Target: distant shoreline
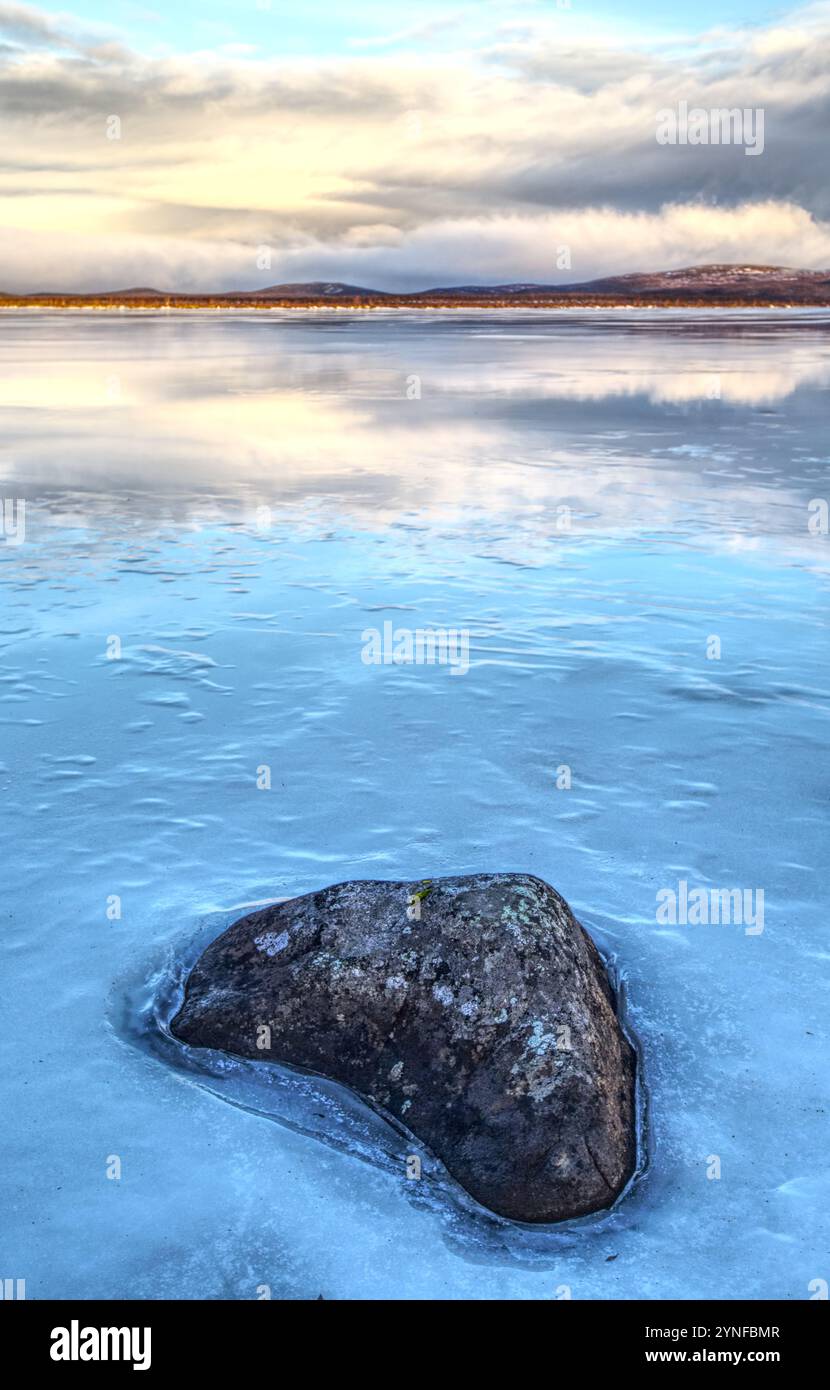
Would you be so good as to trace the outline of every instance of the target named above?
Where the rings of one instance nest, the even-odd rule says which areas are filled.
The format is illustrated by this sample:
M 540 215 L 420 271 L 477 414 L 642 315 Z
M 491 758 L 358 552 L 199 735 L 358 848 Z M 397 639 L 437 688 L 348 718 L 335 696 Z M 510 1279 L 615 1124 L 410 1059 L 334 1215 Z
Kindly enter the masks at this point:
M 174 297 L 160 301 L 144 301 L 88 298 L 32 297 L 0 298 L 0 311 L 39 310 L 57 312 L 143 313 L 186 312 L 198 313 L 281 312 L 373 313 L 390 311 L 415 313 L 428 312 L 519 312 L 526 313 L 560 311 L 669 311 L 676 310 L 721 311 L 750 310 L 781 311 L 830 311 L 830 300 L 783 300 L 766 298 L 726 299 L 694 296 L 667 298 L 585 298 L 567 297 L 533 300 L 501 300 L 468 298 L 456 300 L 415 301 L 390 299 L 379 302 L 312 300 L 232 300 L 219 303 L 209 299 Z
M 91 291 L 0 292 L 0 308 L 23 309 L 28 308 L 136 311 L 183 310 L 210 311 L 322 310 L 371 312 L 380 310 L 457 311 L 511 310 L 762 309 L 830 308 L 830 270 L 812 271 L 770 266 L 715 264 L 662 272 L 639 273 L 566 284 L 503 281 L 491 285 L 439 283 L 421 290 L 380 290 L 370 286 L 338 281 L 281 282 L 249 290 L 163 291 L 146 284 Z

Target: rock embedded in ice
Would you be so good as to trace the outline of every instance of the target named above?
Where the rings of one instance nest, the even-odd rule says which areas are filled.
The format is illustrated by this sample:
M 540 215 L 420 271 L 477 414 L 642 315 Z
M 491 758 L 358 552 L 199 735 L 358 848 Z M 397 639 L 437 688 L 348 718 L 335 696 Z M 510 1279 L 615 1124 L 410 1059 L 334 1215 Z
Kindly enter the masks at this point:
M 207 948 L 189 975 L 183 1005 L 171 1024 L 174 1035 L 189 1045 L 300 1066 L 341 1082 L 405 1125 L 480 1204 L 507 1218 L 527 1222 L 553 1222 L 608 1207 L 624 1188 L 635 1167 L 635 1055 L 616 1016 L 614 995 L 598 952 L 561 897 L 543 880 L 524 874 L 482 874 L 420 882 L 351 881 L 266 908 L 239 920 Z

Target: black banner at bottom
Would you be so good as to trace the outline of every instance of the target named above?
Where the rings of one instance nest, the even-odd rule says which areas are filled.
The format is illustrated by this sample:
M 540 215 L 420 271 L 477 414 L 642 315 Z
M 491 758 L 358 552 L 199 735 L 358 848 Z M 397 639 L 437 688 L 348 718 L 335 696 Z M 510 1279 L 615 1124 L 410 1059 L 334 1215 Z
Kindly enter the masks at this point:
M 312 1302 L 68 1302 L 6 1301 L 0 1307 L 0 1325 L 5 1365 L 19 1364 L 24 1371 L 93 1376 L 99 1371 L 151 1374 L 233 1372 L 260 1377 L 269 1365 L 282 1378 L 285 1352 L 308 1359 L 308 1370 L 318 1373 L 328 1355 L 338 1367 L 353 1360 L 360 1344 L 368 1351 L 378 1330 L 384 1341 L 383 1364 L 389 1369 L 389 1352 L 397 1343 L 408 1378 L 422 1366 L 426 1375 L 458 1357 L 469 1374 L 480 1353 L 489 1357 L 496 1348 L 503 1355 L 523 1344 L 503 1339 L 515 1330 L 545 1339 L 523 1345 L 561 1368 L 565 1357 L 583 1372 L 621 1368 L 647 1372 L 665 1365 L 775 1367 L 789 1375 L 823 1363 L 828 1327 L 825 1302 L 622 1302 L 456 1303 L 341 1303 L 319 1300 Z

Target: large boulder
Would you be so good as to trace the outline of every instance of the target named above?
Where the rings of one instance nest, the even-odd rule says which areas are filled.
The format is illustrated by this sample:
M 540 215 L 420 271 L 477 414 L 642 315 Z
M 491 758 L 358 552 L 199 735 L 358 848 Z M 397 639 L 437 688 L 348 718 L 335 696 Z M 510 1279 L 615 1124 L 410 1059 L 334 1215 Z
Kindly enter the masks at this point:
M 255 912 L 234 924 L 205 950 L 188 977 L 183 1005 L 170 1026 L 175 1036 L 191 1046 L 221 1049 L 244 1058 L 270 1059 L 308 1069 L 343 1083 L 408 1127 L 472 1196 L 495 1213 L 524 1222 L 554 1222 L 608 1207 L 624 1187 L 635 1167 L 635 1055 L 617 1020 L 614 995 L 598 952 L 562 897 L 542 880 L 525 874 L 478 874 L 416 883 L 364 881 L 348 882 Z

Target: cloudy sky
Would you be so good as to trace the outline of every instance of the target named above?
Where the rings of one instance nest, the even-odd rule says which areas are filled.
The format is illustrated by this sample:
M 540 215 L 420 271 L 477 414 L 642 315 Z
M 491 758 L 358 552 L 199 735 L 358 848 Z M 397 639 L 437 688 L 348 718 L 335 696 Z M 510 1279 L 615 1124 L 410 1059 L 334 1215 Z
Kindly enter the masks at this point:
M 0 187 L 3 199 L 0 290 L 83 289 L 151 285 L 164 289 L 252 288 L 287 280 L 338 279 L 387 289 L 526 280 L 554 283 L 611 273 L 719 261 L 830 267 L 830 192 L 826 175 L 830 129 L 830 2 L 769 7 L 744 0 L 665 1 L 485 0 L 407 5 L 370 0 L 179 0 L 155 11 L 153 1 L 79 0 L 71 9 L 0 2 Z M 698 108 L 764 108 L 764 154 L 749 158 L 742 146 L 659 145 L 656 136 L 658 112 L 684 101 Z

